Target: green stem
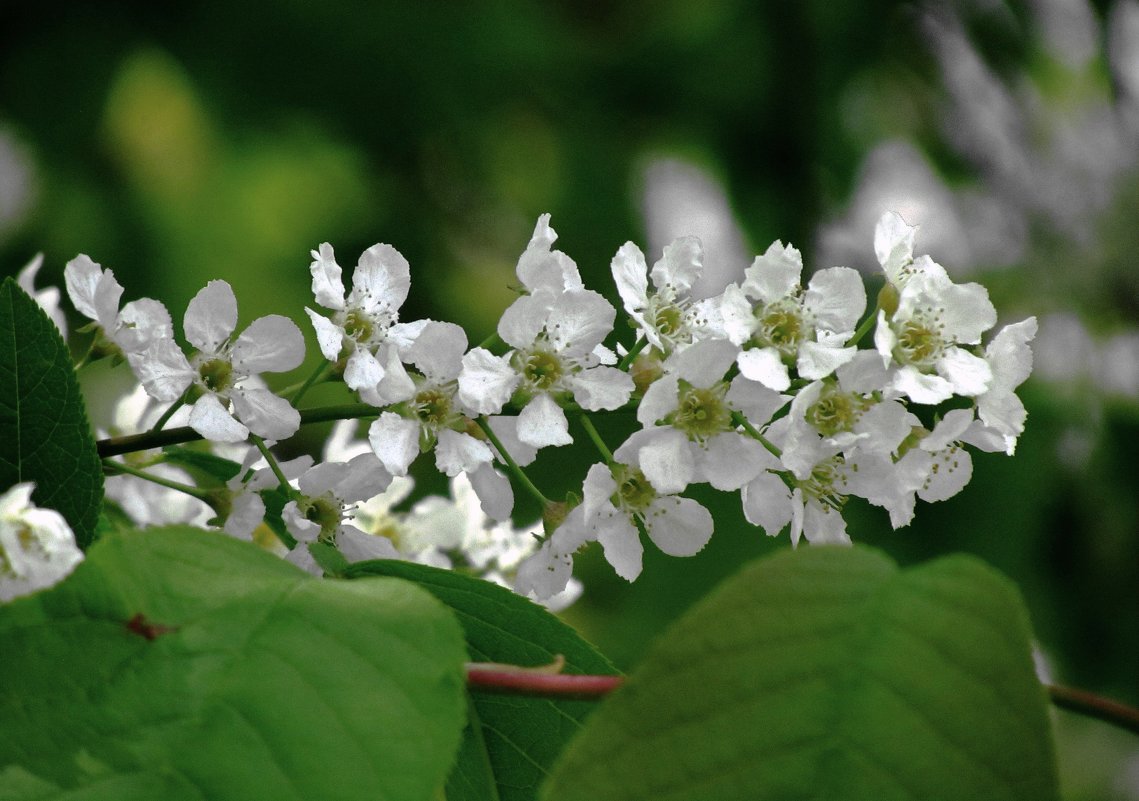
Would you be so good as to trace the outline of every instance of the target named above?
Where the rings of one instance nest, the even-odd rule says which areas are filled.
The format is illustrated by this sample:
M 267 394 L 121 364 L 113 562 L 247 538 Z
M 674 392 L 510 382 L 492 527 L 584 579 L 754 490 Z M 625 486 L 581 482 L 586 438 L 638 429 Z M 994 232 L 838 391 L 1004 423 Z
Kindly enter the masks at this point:
M 642 336 L 635 343 L 625 356 L 621 359 L 617 365 L 617 369 L 625 371 L 640 353 L 649 344 L 647 339 Z
M 876 324 L 880 306 L 876 306 L 868 316 L 858 327 L 853 335 L 846 343 L 846 347 L 856 346 Z
M 166 423 L 170 420 L 177 410 L 185 404 L 189 389 L 178 398 L 171 405 L 160 417 L 150 430 L 150 433 L 154 433 L 161 432 Z
M 759 442 L 771 453 L 778 458 L 782 455 L 781 450 L 762 435 L 746 418 L 743 414 L 737 411 L 732 411 L 731 414 L 733 423 L 743 428 L 748 435 Z
M 311 387 L 324 380 L 330 375 L 334 367 L 333 363 L 323 362 L 317 366 L 317 368 L 304 382 L 290 386 L 278 393 L 280 396 L 289 396 L 290 404 L 295 407 Z
M 481 416 L 475 421 L 483 431 L 513 475 L 518 479 L 531 495 L 535 498 L 545 507 L 552 503 L 533 483 L 518 464 L 514 460 L 492 429 L 486 417 Z
M 204 439 L 198 432 L 188 427 L 173 428 L 105 439 L 97 442 L 97 450 L 100 457 L 106 457 Z M 309 409 L 300 411 L 301 425 L 345 419 L 357 419 L 377 416 L 380 410 L 368 404 L 354 403 Z
M 296 495 L 296 491 L 292 488 L 274 456 L 265 444 L 264 440 L 259 436 L 251 434 L 250 439 L 260 452 L 277 479 L 286 496 L 291 498 Z
M 612 465 L 614 461 L 613 455 L 600 436 L 588 415 L 582 414 L 580 420 L 588 435 L 603 457 L 607 465 Z
M 121 474 L 127 474 L 175 491 L 181 492 L 204 502 L 208 502 L 210 493 L 197 487 L 168 479 L 143 471 L 126 464 L 103 459 L 104 472 L 110 475 Z

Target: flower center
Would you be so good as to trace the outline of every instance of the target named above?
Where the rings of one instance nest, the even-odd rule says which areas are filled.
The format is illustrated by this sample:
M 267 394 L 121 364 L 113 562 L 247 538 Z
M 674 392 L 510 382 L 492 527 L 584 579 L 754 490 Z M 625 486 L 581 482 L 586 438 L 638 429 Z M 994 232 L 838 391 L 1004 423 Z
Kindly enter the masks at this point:
M 452 400 L 450 395 L 437 387 L 432 387 L 420 391 L 413 400 L 413 408 L 416 415 L 423 424 L 432 428 L 438 428 L 447 424 L 451 415 L 451 406 Z
M 804 494 L 817 500 L 824 509 L 830 509 L 841 510 L 849 496 L 840 488 L 846 485 L 846 479 L 841 468 L 844 464 L 842 456 L 837 455 L 816 465 L 807 479 L 799 484 Z
M 690 439 L 702 440 L 731 428 L 731 410 L 723 400 L 728 386 L 722 382 L 707 388 L 698 388 L 681 381 L 677 410 L 667 419 L 668 423 L 687 434 Z
M 615 476 L 619 483 L 614 503 L 618 506 L 635 513 L 642 513 L 657 496 L 656 492 L 641 470 L 634 468 L 622 468 Z
M 305 519 L 318 525 L 320 528 L 319 541 L 335 545 L 335 535 L 341 524 L 343 508 L 337 500 L 328 495 L 324 495 L 314 498 L 310 498 L 308 505 L 304 512 Z
M 920 318 L 911 318 L 903 323 L 898 333 L 897 346 L 899 361 L 920 368 L 932 368 L 944 350 L 944 342 L 940 332 L 941 326 L 936 323 L 932 323 Z
M 792 358 L 797 354 L 800 343 L 803 339 L 805 327 L 800 306 L 796 300 L 789 298 L 766 306 L 760 314 L 755 337 L 757 344 L 764 347 L 774 347 L 785 358 Z
M 824 436 L 830 437 L 841 432 L 851 431 L 868 404 L 864 399 L 848 393 L 842 393 L 834 385 L 828 385 L 822 392 L 817 400 L 806 410 L 805 417 L 806 421 Z
M 213 358 L 202 362 L 198 367 L 198 372 L 203 386 L 209 391 L 215 393 L 224 393 L 233 386 L 235 379 L 232 365 L 228 360 L 221 358 Z
M 373 322 L 369 315 L 358 309 L 351 309 L 346 312 L 343 323 L 343 330 L 348 337 L 357 342 L 366 343 L 370 340 L 375 330 Z
M 555 354 L 545 351 L 538 350 L 530 353 L 525 359 L 522 372 L 526 380 L 537 390 L 549 390 L 558 382 L 563 373 L 563 368 L 559 359 Z

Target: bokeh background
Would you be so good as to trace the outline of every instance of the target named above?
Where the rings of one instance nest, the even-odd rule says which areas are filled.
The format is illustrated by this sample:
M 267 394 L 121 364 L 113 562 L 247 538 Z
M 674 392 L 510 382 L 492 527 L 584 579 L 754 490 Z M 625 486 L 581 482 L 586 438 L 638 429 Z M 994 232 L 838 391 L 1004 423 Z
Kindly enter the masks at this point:
M 189 298 L 211 278 L 225 278 L 236 288 L 243 323 L 273 311 L 294 316 L 310 340 L 304 376 L 320 358 L 307 319 L 309 250 L 328 240 L 348 270 L 361 250 L 380 240 L 396 245 L 412 264 L 413 288 L 402 319 L 429 317 L 462 323 L 474 344 L 487 336 L 512 296 L 513 268 L 540 212 L 551 212 L 561 247 L 577 260 L 587 284 L 617 301 L 608 261 L 631 238 L 654 259 L 674 236 L 695 232 L 706 244 L 710 288 L 738 278 L 753 256 L 777 237 L 798 246 L 813 269 L 844 263 L 874 275 L 873 225 L 887 208 L 922 226 L 917 244 L 959 278 L 987 284 L 1005 322 L 1040 317 L 1036 373 L 1022 391 L 1031 415 L 1016 456 L 977 455 L 973 484 L 948 503 L 921 506 L 912 526 L 893 533 L 882 510 L 851 506 L 851 534 L 909 564 L 960 550 L 977 554 L 1012 577 L 1026 597 L 1040 642 L 1042 668 L 1058 680 L 1139 704 L 1139 3 L 1134 0 L 952 0 L 900 3 L 883 0 L 528 2 L 517 0 L 395 2 L 59 2 L 48 4 L 0 2 L 0 275 L 13 274 L 42 251 L 39 286 L 61 285 L 64 262 L 82 251 L 116 272 L 129 298 L 157 296 L 180 317 Z M 700 556 L 682 561 L 650 553 L 642 578 L 627 586 L 591 551 L 578 560 L 587 593 L 565 616 L 622 666 L 632 666 L 658 631 L 746 558 L 786 545 L 745 524 L 735 500 L 711 491 L 699 495 L 718 515 L 717 535 Z M 1065 799 L 1139 799 L 1139 740 L 1103 725 L 1057 713 Z M 533 477 L 550 494 L 573 489 L 592 458 L 582 449 L 544 454 Z M 601 428 L 615 443 L 634 421 L 606 418 Z M 295 451 L 319 448 L 319 428 L 288 444 Z M 420 470 L 421 492 L 443 488 L 431 470 Z M 336 389 L 320 388 L 308 402 L 340 400 Z

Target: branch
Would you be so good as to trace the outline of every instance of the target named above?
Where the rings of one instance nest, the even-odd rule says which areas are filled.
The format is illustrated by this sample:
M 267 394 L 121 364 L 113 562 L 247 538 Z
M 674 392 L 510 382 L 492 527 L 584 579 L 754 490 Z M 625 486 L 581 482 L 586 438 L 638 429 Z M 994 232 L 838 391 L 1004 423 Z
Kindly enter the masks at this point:
M 563 674 L 559 672 L 565 660 L 560 658 L 551 665 L 532 668 L 493 663 L 468 663 L 466 667 L 468 689 L 495 693 L 564 700 L 599 700 L 620 686 L 624 680 L 623 676 Z
M 1080 689 L 1050 684 L 1045 686 L 1053 704 L 1060 708 L 1106 722 L 1139 735 L 1139 709 L 1121 703 Z

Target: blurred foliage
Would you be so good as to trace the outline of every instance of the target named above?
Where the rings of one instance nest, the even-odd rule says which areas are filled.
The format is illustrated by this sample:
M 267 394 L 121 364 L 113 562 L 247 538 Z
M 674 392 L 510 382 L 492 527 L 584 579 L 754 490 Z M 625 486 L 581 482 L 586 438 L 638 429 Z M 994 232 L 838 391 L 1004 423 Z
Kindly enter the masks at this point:
M 560 246 L 577 260 L 587 284 L 616 299 L 607 267 L 615 249 L 629 238 L 645 246 L 640 167 L 650 154 L 684 153 L 720 177 L 744 235 L 761 248 L 778 236 L 810 253 L 819 225 L 837 216 L 852 195 L 863 159 L 878 142 L 899 136 L 918 144 L 950 186 L 977 180 L 977 167 L 946 142 L 937 64 L 919 35 L 919 5 L 882 0 L 777 2 L 646 0 L 528 3 L 513 0 L 407 3 L 200 0 L 172 5 L 136 2 L 0 3 L 0 128 L 29 155 L 33 181 L 27 214 L 0 222 L 0 274 L 12 274 L 40 250 L 47 254 L 39 284 L 60 284 L 64 262 L 83 251 L 115 271 L 128 297 L 162 298 L 179 320 L 188 300 L 209 279 L 223 277 L 235 286 L 243 323 L 268 312 L 292 314 L 309 338 L 308 373 L 320 358 L 302 306 L 310 305 L 308 251 L 329 240 L 346 272 L 374 241 L 392 242 L 413 265 L 412 293 L 403 315 L 458 321 L 477 344 L 512 297 L 513 267 L 539 213 L 552 212 Z M 1031 417 L 1016 457 L 977 455 L 975 479 L 963 494 L 938 506 L 921 505 L 912 528 L 893 533 L 880 509 L 855 510 L 851 533 L 908 565 L 958 550 L 976 553 L 1010 575 L 1024 590 L 1042 646 L 1061 679 L 1138 703 L 1139 692 L 1139 494 L 1131 455 L 1139 451 L 1139 417 L 1133 400 L 1101 401 L 1094 387 L 1036 382 L 1024 389 Z M 589 591 L 566 616 L 623 668 L 633 664 L 656 632 L 750 555 L 785 546 L 744 523 L 736 500 L 706 489 L 697 493 L 719 520 L 717 535 L 699 557 L 677 561 L 648 549 L 643 577 L 626 586 L 593 550 L 578 560 Z M 1021 265 L 983 276 L 1003 312 L 1020 316 L 1066 308 L 1100 328 L 1139 323 L 1139 273 L 1134 268 L 1134 180 L 1103 213 L 1094 247 L 1068 240 L 1037 220 Z M 1077 81 L 1046 57 L 1029 33 L 1027 3 L 962 3 L 969 35 L 996 75 L 1015 83 L 1028 69 L 1048 100 L 1113 90 L 1103 57 Z M 533 477 L 551 493 L 570 490 L 592 460 L 582 447 L 542 454 Z M 612 445 L 635 424 L 631 418 L 600 421 Z M 1097 797 L 1082 775 L 1068 781 L 1078 799 Z M 318 429 L 288 447 L 314 450 L 324 432 Z M 343 397 L 322 387 L 307 399 L 313 404 Z M 424 487 L 442 487 L 428 469 L 419 471 Z M 1094 12 L 1104 20 L 1113 4 L 1100 2 Z

